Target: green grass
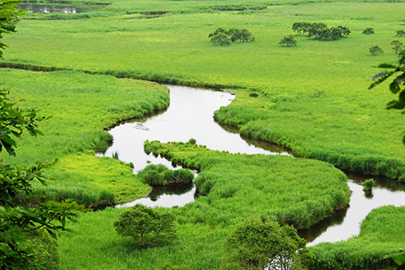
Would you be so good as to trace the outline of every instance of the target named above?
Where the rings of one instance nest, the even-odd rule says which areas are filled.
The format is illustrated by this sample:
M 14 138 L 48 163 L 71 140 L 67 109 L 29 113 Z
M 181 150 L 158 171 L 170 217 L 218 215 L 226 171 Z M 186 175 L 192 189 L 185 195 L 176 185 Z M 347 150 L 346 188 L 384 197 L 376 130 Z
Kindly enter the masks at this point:
M 114 160 L 95 158 L 93 149 L 108 147 L 107 141 L 112 139 L 110 134 L 105 130 L 110 126 L 121 120 L 149 114 L 156 110 L 162 110 L 168 106 L 168 96 L 166 88 L 153 83 L 128 79 L 118 79 L 111 76 L 90 75 L 79 72 L 62 71 L 49 73 L 6 69 L 0 69 L 0 87 L 11 89 L 12 96 L 19 100 L 18 106 L 39 108 L 42 116 L 52 116 L 51 120 L 40 122 L 40 130 L 44 133 L 45 137 L 36 137 L 24 136 L 19 140 L 16 157 L 9 157 L 3 153 L 1 157 L 9 163 L 24 165 L 29 165 L 38 162 L 54 163 L 55 158 L 59 160 L 45 172 L 48 177 L 55 180 L 50 182 L 46 192 L 53 198 L 65 198 L 71 196 L 77 199 L 81 203 L 90 204 L 98 201 L 101 193 L 107 191 L 115 195 L 117 202 L 123 202 L 144 196 L 150 188 L 132 175 L 132 169 L 125 164 Z
M 5 61 L 9 63 L 84 70 L 106 74 L 181 84 L 237 88 L 237 99 L 229 106 L 216 114 L 217 121 L 238 127 L 243 135 L 277 143 L 293 149 L 299 156 L 325 160 L 341 168 L 368 173 L 385 175 L 402 179 L 404 175 L 404 148 L 401 142 L 402 118 L 397 112 L 384 110 L 385 104 L 393 98 L 384 87 L 367 92 L 369 79 L 379 71 L 373 67 L 382 62 L 394 62 L 396 58 L 389 43 L 396 38 L 405 43 L 405 38 L 395 37 L 395 31 L 404 28 L 403 15 L 404 3 L 362 2 L 353 1 L 308 3 L 300 0 L 294 6 L 287 2 L 269 2 L 266 10 L 220 12 L 206 12 L 213 5 L 257 5 L 258 2 L 227 1 L 219 3 L 214 1 L 198 2 L 193 1 L 173 2 L 145 1 L 139 2 L 115 1 L 104 9 L 114 11 L 117 15 L 107 17 L 81 20 L 23 20 L 18 25 L 18 33 L 7 36 L 4 41 L 11 46 L 5 53 Z M 277 45 L 283 36 L 293 34 L 291 26 L 296 21 L 323 22 L 331 27 L 341 25 L 348 27 L 352 32 L 350 36 L 339 41 L 327 42 L 309 40 L 304 36 L 297 36 L 297 47 L 287 48 Z M 251 43 L 234 44 L 228 47 L 213 46 L 207 36 L 218 27 L 231 28 L 246 28 L 254 34 L 256 41 Z M 131 10 L 144 11 L 170 10 L 174 12 L 154 19 L 144 20 L 130 20 L 119 13 Z M 368 50 L 371 45 L 379 45 L 386 53 L 374 57 L 369 54 Z M 365 27 L 374 27 L 375 35 L 362 35 Z M 258 92 L 259 98 L 246 98 L 251 91 Z M 317 98 L 318 91 L 323 93 Z

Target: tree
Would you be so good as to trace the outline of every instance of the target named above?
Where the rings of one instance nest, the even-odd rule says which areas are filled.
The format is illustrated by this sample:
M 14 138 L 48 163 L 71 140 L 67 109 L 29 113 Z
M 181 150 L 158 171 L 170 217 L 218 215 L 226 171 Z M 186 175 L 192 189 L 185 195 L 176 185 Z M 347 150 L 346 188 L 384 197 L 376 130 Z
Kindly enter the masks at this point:
M 244 42 L 248 42 L 256 40 L 255 39 L 250 31 L 246 29 L 241 29 L 240 32 L 240 41 Z
M 231 44 L 231 41 L 229 37 L 224 33 L 217 33 L 219 34 L 212 35 L 211 38 L 211 42 L 216 43 L 214 44 L 219 44 L 220 46 L 229 45 Z
M 404 47 L 403 43 L 398 40 L 395 40 L 390 43 L 393 47 L 391 48 L 394 50 L 395 54 L 399 55 L 400 53 L 404 48 Z
M 288 36 L 285 36 L 279 43 L 280 45 L 288 47 L 296 46 L 297 41 L 296 41 L 292 35 Z
M 131 208 L 130 210 L 125 212 L 121 215 L 119 220 L 114 223 L 114 227 L 119 235 L 132 237 L 137 247 L 142 248 L 155 247 L 155 246 L 167 244 L 171 242 L 176 238 L 173 222 L 174 218 L 171 214 L 162 214 L 151 208 L 138 204 Z
M 396 32 L 396 36 L 401 37 L 405 36 L 405 31 L 403 30 L 397 30 Z
M 363 34 L 374 34 L 374 28 L 370 27 L 368 27 L 364 29 L 362 33 Z
M 46 165 L 40 164 L 26 168 L 22 167 L 14 167 L 0 160 L 0 203 L 1 207 L 0 212 L 0 269 L 39 269 L 50 265 L 48 256 L 44 256 L 44 241 L 51 245 L 52 241 L 47 241 L 47 234 L 56 239 L 56 231 L 65 230 L 66 220 L 73 220 L 76 216 L 75 211 L 82 209 L 74 201 L 67 201 L 59 203 L 50 201 L 39 205 L 35 208 L 19 207 L 15 202 L 17 195 L 29 198 L 34 192 L 32 188 L 32 182 L 36 180 L 45 185 L 45 180 L 41 171 Z M 9 155 L 16 155 L 15 149 L 17 145 L 16 139 L 21 137 L 25 130 L 32 136 L 42 135 L 37 126 L 37 122 L 45 119 L 37 115 L 37 111 L 33 109 L 22 110 L 15 106 L 18 102 L 11 101 L 9 97 L 9 90 L 0 89 L 0 152 L 6 150 Z M 15 22 L 19 13 L 16 8 L 18 2 L 13 0 L 4 0 L 0 5 L 0 39 L 2 34 L 15 32 Z M 0 57 L 6 45 L 0 41 Z
M 240 29 L 232 28 L 228 30 L 228 31 L 222 28 L 217 28 L 215 32 L 209 34 L 208 38 L 209 37 L 213 43 L 218 44 L 221 46 L 225 45 L 229 45 L 237 41 L 243 42 L 247 42 L 254 41 L 255 39 L 252 34 L 251 32 L 246 29 Z
M 310 264 L 311 256 L 305 248 L 306 243 L 305 240 L 300 238 L 294 228 L 288 225 L 280 226 L 276 221 L 268 221 L 264 222 L 258 219 L 254 219 L 239 224 L 234 232 L 226 239 L 225 248 L 228 252 L 226 259 L 222 262 L 225 269 L 282 269 L 286 270 L 291 269 L 299 269 L 303 263 Z
M 380 54 L 384 53 L 383 52 L 383 51 L 379 46 L 375 45 L 376 46 L 371 46 L 369 49 L 370 54 L 372 54 L 374 56 Z

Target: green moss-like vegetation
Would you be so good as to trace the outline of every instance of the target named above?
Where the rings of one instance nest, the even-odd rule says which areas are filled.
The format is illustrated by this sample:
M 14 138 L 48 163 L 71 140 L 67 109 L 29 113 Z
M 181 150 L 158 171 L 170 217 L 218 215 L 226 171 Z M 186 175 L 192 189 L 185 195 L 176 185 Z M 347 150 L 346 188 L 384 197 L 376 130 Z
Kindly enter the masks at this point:
M 393 263 L 391 260 L 383 258 L 387 254 L 395 253 L 404 248 L 404 237 L 405 225 L 403 221 L 405 218 L 405 207 L 386 206 L 372 211 L 361 224 L 361 230 L 360 235 L 345 241 L 334 243 L 322 243 L 310 248 L 310 251 L 314 253 L 316 257 L 316 267 L 313 269 L 381 269 Z

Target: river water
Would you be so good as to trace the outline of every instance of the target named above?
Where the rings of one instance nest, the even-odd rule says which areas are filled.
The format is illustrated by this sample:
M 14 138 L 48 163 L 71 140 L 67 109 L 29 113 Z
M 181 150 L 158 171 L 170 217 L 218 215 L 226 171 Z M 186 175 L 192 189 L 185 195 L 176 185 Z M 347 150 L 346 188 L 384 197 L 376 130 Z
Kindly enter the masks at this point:
M 110 131 L 114 138 L 112 146 L 101 155 L 118 157 L 121 161 L 134 163 L 134 173 L 141 170 L 149 164 L 163 164 L 170 168 L 174 168 L 171 163 L 165 159 L 145 154 L 143 147 L 144 140 L 158 140 L 162 142 L 177 141 L 187 142 L 191 138 L 195 138 L 198 145 L 206 145 L 208 149 L 237 153 L 279 155 L 290 155 L 286 150 L 278 146 L 246 139 L 241 137 L 237 132 L 229 128 L 219 126 L 213 119 L 214 112 L 223 106 L 229 105 L 235 97 L 229 93 L 176 86 L 167 86 L 170 90 L 170 107 L 163 113 L 130 123 L 119 125 Z M 299 232 L 301 236 L 307 239 L 308 245 L 312 245 L 322 242 L 333 242 L 345 240 L 360 233 L 360 223 L 372 209 L 385 205 L 405 206 L 405 187 L 381 178 L 371 194 L 365 194 L 361 184 L 363 176 L 348 175 L 348 185 L 352 192 L 350 206 L 347 210 L 339 212 L 334 216 L 314 226 L 310 229 Z M 146 197 L 120 206 L 127 207 L 140 203 L 150 207 L 157 206 L 169 207 L 182 206 L 195 200 L 195 186 L 188 186 L 174 189 L 156 188 Z

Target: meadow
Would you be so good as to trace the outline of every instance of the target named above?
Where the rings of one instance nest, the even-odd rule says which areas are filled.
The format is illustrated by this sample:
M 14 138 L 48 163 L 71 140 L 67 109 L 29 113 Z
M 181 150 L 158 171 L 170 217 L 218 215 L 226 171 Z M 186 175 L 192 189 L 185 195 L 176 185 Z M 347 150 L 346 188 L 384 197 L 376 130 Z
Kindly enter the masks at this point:
M 186 266 L 190 269 L 219 269 L 224 253 L 223 240 L 238 222 L 252 217 L 271 218 L 303 229 L 333 213 L 333 209 L 347 204 L 349 194 L 344 175 L 333 167 L 391 177 L 402 181 L 405 177 L 405 148 L 402 143 L 403 117 L 396 111 L 387 111 L 384 105 L 394 98 L 385 85 L 369 91 L 370 78 L 379 71 L 374 67 L 383 62 L 393 63 L 398 59 L 390 45 L 391 40 L 405 41 L 405 37 L 395 37 L 395 31 L 405 28 L 403 13 L 405 3 L 400 1 L 265 1 L 226 0 L 222 1 L 93 1 L 109 5 L 86 6 L 81 14 L 29 14 L 16 24 L 18 32 L 2 38 L 9 46 L 0 65 L 8 68 L 0 69 L 0 87 L 11 88 L 16 99 L 24 99 L 20 106 L 40 108 L 42 115 L 53 117 L 39 125 L 46 137 L 22 138 L 16 158 L 0 157 L 10 163 L 27 165 L 36 162 L 52 163 L 45 175 L 54 180 L 45 188 L 37 187 L 54 199 L 73 197 L 81 203 L 92 205 L 103 200 L 123 202 L 143 196 L 151 189 L 131 173 L 131 165 L 113 159 L 94 157 L 95 150 L 107 147 L 111 137 L 106 130 L 120 120 L 144 116 L 167 107 L 169 103 L 167 89 L 149 81 L 226 89 L 237 95 L 232 104 L 216 112 L 214 117 L 219 123 L 234 126 L 245 136 L 282 145 L 292 150 L 297 156 L 329 162 L 283 157 L 237 156 L 196 148 L 185 150 L 184 146 L 162 146 L 153 150 L 187 166 L 200 169 L 203 173 L 195 181 L 204 196 L 183 208 L 158 209 L 175 213 L 179 239 L 174 245 L 146 250 L 134 250 L 129 240 L 120 238 L 113 230 L 112 224 L 124 210 L 117 209 L 81 214 L 77 224 L 72 224 L 73 233 L 62 233 L 59 239 L 60 269 L 120 269 L 158 269 L 166 263 Z M 397 250 L 403 243 L 397 240 L 390 246 L 371 240 L 370 227 L 384 237 L 390 234 L 390 228 L 401 228 L 402 210 L 392 210 L 385 228 L 380 228 L 369 220 L 364 221 L 361 236 L 348 241 L 311 248 L 317 257 L 318 269 L 353 269 L 386 264 L 380 260 L 383 255 Z M 315 41 L 291 31 L 293 22 L 325 22 L 329 27 L 343 25 L 351 30 L 350 36 L 337 41 Z M 209 41 L 208 34 L 219 28 L 246 28 L 256 37 L 254 42 L 217 46 Z M 279 41 L 286 35 L 295 35 L 297 46 L 289 48 L 278 45 Z M 363 253 L 337 266 L 347 253 L 359 247 Z M 369 46 L 379 45 L 385 51 L 381 55 L 371 56 Z M 368 27 L 374 27 L 375 35 L 365 35 L 361 32 Z M 379 210 L 373 212 L 368 219 L 385 214 Z M 81 1 L 73 0 L 72 5 L 81 5 Z M 9 69 L 13 67 L 38 71 Z M 399 229 L 397 239 L 403 238 Z

